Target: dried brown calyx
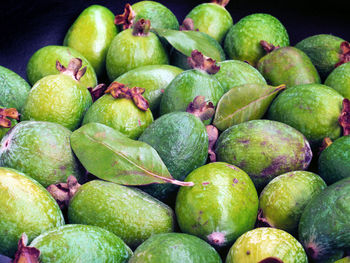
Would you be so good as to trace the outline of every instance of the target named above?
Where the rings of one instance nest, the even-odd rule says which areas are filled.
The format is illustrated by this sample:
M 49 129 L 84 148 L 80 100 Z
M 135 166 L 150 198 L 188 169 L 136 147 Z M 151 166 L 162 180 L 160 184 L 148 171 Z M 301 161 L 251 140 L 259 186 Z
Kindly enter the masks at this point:
M 180 31 L 199 31 L 198 29 L 194 29 L 194 23 L 192 19 L 191 18 L 188 18 L 184 19 L 184 20 L 182 24 L 179 28 Z
M 266 42 L 268 41 L 262 40 L 261 39 L 260 44 L 262 47 L 266 52 L 266 53 L 270 53 L 275 50 L 281 47 L 279 46 L 274 46 L 273 44 Z
M 217 4 L 223 7 L 227 6 L 227 4 L 228 4 L 230 0 L 212 0 L 211 2 L 215 4 Z
M 214 150 L 217 139 L 218 139 L 219 133 L 218 129 L 213 125 L 208 125 L 207 124 L 206 129 L 208 136 L 209 142 L 208 153 L 210 161 L 211 162 L 216 162 L 216 154 Z
M 103 95 L 107 88 L 107 87 L 104 83 L 100 84 L 93 88 L 92 87 L 88 87 L 88 89 L 92 97 L 93 102 L 95 101 Z
M 350 103 L 349 99 L 345 98 L 343 101 L 342 107 L 342 111 L 338 121 L 343 130 L 343 136 L 349 135 L 350 133 Z
M 131 5 L 127 3 L 125 6 L 123 14 L 117 15 L 115 17 L 114 23 L 117 25 L 122 25 L 124 30 L 132 27 L 134 20 L 135 16 L 135 12 L 132 10 Z
M 148 35 L 151 28 L 151 25 L 150 20 L 140 19 L 135 24 L 134 23 L 133 30 L 132 34 L 135 36 L 146 36 Z
M 62 210 L 66 209 L 68 206 L 71 199 L 77 191 L 81 185 L 78 183 L 77 179 L 73 176 L 69 176 L 66 183 L 63 183 L 53 184 L 47 187 L 48 192 L 52 195 L 58 204 L 61 209 Z
M 210 119 L 214 114 L 215 112 L 214 107 L 212 102 L 206 102 L 204 96 L 196 96 L 193 101 L 188 106 L 186 110 L 186 112 L 190 113 L 201 119 L 202 121 Z
M 205 56 L 200 52 L 197 50 L 193 50 L 190 57 L 187 58 L 187 61 L 190 67 L 194 69 L 199 69 L 204 71 L 208 73 L 209 74 L 215 74 L 220 70 L 220 66 L 217 65 L 215 60 L 214 60 L 211 58 Z
M 70 60 L 70 61 L 67 68 L 62 65 L 57 59 L 56 63 L 56 67 L 58 71 L 59 70 L 61 74 L 69 75 L 70 76 L 76 80 L 78 81 L 82 78 L 85 73 L 87 69 L 87 67 L 81 68 L 82 66 L 82 60 L 79 58 L 74 58 Z
M 149 108 L 149 104 L 148 102 L 142 95 L 145 91 L 145 89 L 143 88 L 136 87 L 130 88 L 123 84 L 118 82 L 114 82 L 110 84 L 110 86 L 106 89 L 105 93 L 109 93 L 115 98 L 124 98 L 128 99 L 133 100 L 134 104 L 141 110 L 145 111 Z
M 345 41 L 340 44 L 340 48 L 341 52 L 339 56 L 339 62 L 334 66 L 337 67 L 345 63 L 350 62 L 350 43 L 346 41 Z
M 263 210 L 260 208 L 258 211 L 257 219 L 256 223 L 256 227 L 273 227 L 263 215 Z
M 24 233 L 23 233 L 18 243 L 18 249 L 12 262 L 13 263 L 39 263 L 40 250 L 34 247 L 29 247 L 27 246 L 28 240 L 28 236 Z
M 282 263 L 284 262 L 280 259 L 276 257 L 269 257 L 264 259 L 260 261 L 258 262 L 260 263 Z
M 321 147 L 319 149 L 319 154 L 327 148 L 333 143 L 331 139 L 328 137 L 327 137 L 323 139 Z
M 12 126 L 12 122 L 11 119 L 14 119 L 19 120 L 20 115 L 16 109 L 14 108 L 0 108 L 0 127 L 6 128 L 10 128 Z

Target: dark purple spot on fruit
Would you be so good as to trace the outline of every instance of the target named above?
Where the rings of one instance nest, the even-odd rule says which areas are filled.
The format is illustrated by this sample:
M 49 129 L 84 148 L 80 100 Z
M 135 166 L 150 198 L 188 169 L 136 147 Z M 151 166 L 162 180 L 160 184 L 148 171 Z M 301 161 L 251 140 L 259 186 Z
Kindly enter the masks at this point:
M 276 257 L 269 257 L 264 259 L 260 261 L 258 262 L 260 263 L 282 263 L 284 262 L 280 259 Z
M 65 166 L 60 166 L 59 168 L 63 174 L 64 172 L 65 174 L 66 168 Z
M 248 139 L 246 140 L 237 140 L 238 143 L 247 144 L 251 143 L 250 142 L 250 140 Z
M 232 165 L 227 164 L 229 165 L 225 165 L 228 167 L 237 171 L 239 170 L 234 166 Z
M 203 182 L 202 185 L 205 186 L 210 184 L 210 182 Z
M 163 89 L 161 89 L 161 93 L 164 93 L 165 90 Z
M 238 179 L 236 178 L 234 178 L 233 181 L 234 184 L 237 184 L 238 183 Z
M 266 141 L 262 141 L 260 144 L 262 146 L 264 146 L 268 143 Z
M 261 172 L 261 176 L 267 177 L 273 175 L 274 175 L 279 172 L 280 172 L 281 168 L 285 167 L 287 162 L 287 157 L 285 156 L 279 156 L 274 159 L 273 159 L 272 163 Z
M 251 252 L 249 250 L 245 253 L 248 255 L 250 255 Z

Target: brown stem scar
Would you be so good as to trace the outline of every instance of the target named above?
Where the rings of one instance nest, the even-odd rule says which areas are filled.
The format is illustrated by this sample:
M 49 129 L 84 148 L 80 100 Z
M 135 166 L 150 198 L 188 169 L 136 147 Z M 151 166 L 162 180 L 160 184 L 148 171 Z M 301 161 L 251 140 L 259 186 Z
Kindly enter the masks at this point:
M 20 115 L 16 109 L 14 108 L 0 108 L 0 127 L 6 128 L 10 128 L 12 126 L 12 122 L 11 119 L 14 119 L 19 120 Z
M 195 116 L 199 118 L 203 121 L 206 120 L 211 119 L 215 112 L 214 107 L 212 102 L 206 102 L 204 96 L 196 96 L 193 101 L 189 104 L 186 110 L 186 112 L 190 113 Z
M 74 79 L 78 81 L 80 81 L 80 80 L 86 72 L 87 68 L 85 65 L 85 67 L 81 69 L 82 65 L 82 60 L 79 58 L 74 58 L 70 60 L 70 61 L 67 68 L 61 64 L 57 59 L 56 63 L 56 67 L 58 71 L 62 74 L 68 75 L 72 77 Z
M 185 18 L 182 24 L 179 28 L 180 31 L 199 31 L 198 29 L 194 29 L 194 23 L 192 19 L 190 18 Z
M 127 29 L 132 27 L 134 20 L 135 16 L 135 12 L 132 9 L 131 5 L 127 3 L 125 6 L 123 14 L 117 15 L 115 16 L 114 23 L 117 25 L 123 25 L 123 30 Z
M 205 56 L 200 52 L 197 50 L 193 50 L 190 57 L 187 58 L 187 61 L 190 67 L 194 69 L 198 69 L 206 71 L 209 74 L 215 74 L 220 70 L 220 66 L 217 65 L 215 60 L 214 60 L 211 58 Z
M 350 103 L 349 99 L 345 98 L 344 100 L 343 98 L 342 109 L 341 114 L 338 120 L 339 123 L 343 130 L 343 136 L 349 135 L 350 133 Z
M 142 19 L 140 19 L 135 23 L 133 27 L 133 32 L 131 33 L 135 36 L 147 36 L 149 33 L 151 27 L 151 23 L 150 20 Z
M 104 83 L 100 84 L 93 88 L 92 87 L 88 87 L 88 89 L 92 97 L 93 102 L 95 101 L 103 95 L 107 88 L 107 87 Z
M 217 4 L 223 7 L 227 6 L 227 4 L 228 4 L 230 0 L 212 0 L 212 3 Z
M 339 57 L 339 62 L 335 64 L 335 67 L 337 67 L 345 63 L 350 62 L 350 43 L 346 41 L 343 41 L 340 45 L 340 52 L 341 50 Z
M 273 44 L 266 42 L 268 41 L 262 40 L 261 39 L 260 44 L 262 47 L 266 52 L 266 53 L 270 53 L 275 50 L 281 47 L 279 46 L 274 46 Z
M 29 247 L 27 246 L 28 240 L 28 236 L 24 233 L 23 233 L 18 243 L 18 249 L 15 254 L 14 259 L 11 263 L 39 263 L 40 250 L 34 247 Z
M 217 128 L 213 125 L 207 125 L 206 128 L 208 136 L 209 142 L 208 152 L 209 158 L 211 162 L 216 162 L 216 156 L 215 149 L 215 145 L 219 135 L 219 132 Z

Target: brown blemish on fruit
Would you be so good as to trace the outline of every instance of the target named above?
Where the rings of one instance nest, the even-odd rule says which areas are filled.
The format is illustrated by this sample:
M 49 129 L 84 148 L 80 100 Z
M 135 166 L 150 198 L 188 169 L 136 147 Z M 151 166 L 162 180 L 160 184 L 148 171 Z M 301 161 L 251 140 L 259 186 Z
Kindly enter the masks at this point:
M 106 85 L 102 83 L 93 88 L 92 87 L 88 87 L 88 91 L 89 91 L 92 97 L 93 102 L 95 101 L 103 95 L 107 88 L 107 85 Z
M 202 185 L 205 186 L 209 185 L 211 183 L 209 182 L 203 182 Z
M 276 257 L 270 257 L 266 258 L 258 262 L 259 263 L 282 263 L 284 262 L 280 259 Z
M 350 43 L 346 41 L 345 41 L 340 44 L 340 48 L 341 52 L 339 56 L 339 62 L 335 64 L 335 67 L 337 67 L 345 63 L 350 62 Z
M 133 33 L 132 31 L 133 36 L 138 36 L 142 37 L 143 36 L 147 36 L 149 33 L 151 27 L 151 23 L 150 20 L 142 19 L 140 19 L 134 24 L 133 29 Z
M 216 162 L 216 156 L 215 149 L 215 145 L 219 135 L 219 132 L 217 128 L 213 125 L 208 125 L 207 124 L 206 129 L 208 136 L 209 144 L 208 148 L 208 152 L 209 158 L 211 162 Z
M 23 233 L 18 243 L 18 249 L 15 254 L 14 259 L 11 263 L 39 263 L 40 250 L 34 247 L 29 247 L 27 246 L 28 240 L 28 236 L 24 233 Z
M 264 216 L 263 214 L 263 210 L 260 208 L 259 207 L 258 214 L 256 223 L 256 227 L 273 227 Z
M 222 232 L 214 232 L 207 236 L 207 238 L 209 243 L 215 246 L 222 246 L 224 245 L 226 241 L 225 234 Z
M 14 108 L 0 108 L 0 127 L 6 128 L 10 128 L 12 126 L 12 122 L 9 118 L 19 120 L 20 115 L 16 109 Z
M 342 107 L 342 111 L 338 121 L 343 130 L 343 136 L 349 135 L 350 133 L 350 100 L 346 98 L 344 99 L 343 100 Z
M 246 250 L 246 255 L 250 255 L 251 252 L 248 250 L 247 252 Z
M 62 65 L 57 59 L 56 63 L 56 67 L 58 71 L 62 74 L 64 74 L 70 76 L 74 79 L 78 81 L 80 81 L 81 77 L 83 77 L 87 69 L 87 67 L 81 68 L 82 66 L 82 60 L 79 58 L 72 58 L 69 63 L 67 68 Z
M 227 6 L 227 4 L 228 4 L 230 0 L 212 0 L 212 3 L 217 4 L 223 7 Z
M 204 71 L 208 73 L 209 74 L 216 74 L 220 69 L 220 65 L 219 67 L 216 63 L 216 60 L 213 60 L 213 59 L 203 55 L 202 53 L 197 50 L 193 50 L 190 57 L 187 58 L 187 61 L 190 67 L 194 69 L 199 69 Z
M 187 112 L 201 119 L 202 121 L 210 119 L 214 114 L 215 112 L 214 107 L 212 102 L 206 102 L 204 96 L 196 96 L 192 102 L 187 106 L 186 112 Z
M 268 41 L 262 40 L 261 39 L 260 44 L 262 47 L 266 52 L 266 53 L 270 53 L 275 50 L 279 48 L 279 46 L 274 46 L 273 44 L 266 42 Z
M 130 28 L 133 24 L 135 16 L 135 12 L 132 10 L 131 5 L 127 3 L 125 6 L 123 14 L 117 15 L 115 16 L 114 23 L 117 25 L 123 25 L 123 30 Z

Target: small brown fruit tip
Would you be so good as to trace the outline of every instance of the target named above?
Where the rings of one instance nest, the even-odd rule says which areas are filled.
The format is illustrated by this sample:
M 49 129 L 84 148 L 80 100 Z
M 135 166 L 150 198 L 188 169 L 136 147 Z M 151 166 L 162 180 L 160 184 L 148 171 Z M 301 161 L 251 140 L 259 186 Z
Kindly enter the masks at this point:
M 213 125 L 208 125 L 207 124 L 206 129 L 208 136 L 209 143 L 208 152 L 209 158 L 211 163 L 212 162 L 216 162 L 216 160 L 215 145 L 219 135 L 219 132 L 217 128 Z
M 133 27 L 133 32 L 131 33 L 135 36 L 146 36 L 148 35 L 151 28 L 151 24 L 150 20 L 142 19 L 140 19 L 135 23 Z
M 114 23 L 117 25 L 123 25 L 123 30 L 127 29 L 132 27 L 134 20 L 135 16 L 135 12 L 132 9 L 131 5 L 127 3 L 125 6 L 123 14 L 117 15 L 115 16 Z
M 215 60 L 214 60 L 211 58 L 205 56 L 200 52 L 197 50 L 193 50 L 191 54 L 191 57 L 188 57 L 187 60 L 190 67 L 194 69 L 198 69 L 206 71 L 209 74 L 215 74 L 220 70 L 220 66 L 217 65 Z
M 194 27 L 194 23 L 192 19 L 190 18 L 185 18 L 182 24 L 179 28 L 180 31 L 196 31 L 200 31 L 197 29 L 195 30 Z
M 270 53 L 275 50 L 281 47 L 279 46 L 275 46 L 272 44 L 271 44 L 264 40 L 262 40 L 261 39 L 260 44 L 262 47 L 266 52 L 266 53 Z
M 333 143 L 331 139 L 328 137 L 327 137 L 323 139 L 321 147 L 320 146 L 318 154 L 320 155 L 322 152 L 323 151 L 327 148 Z
M 228 4 L 230 0 L 212 0 L 211 4 L 212 3 L 217 4 L 223 7 L 227 6 L 227 4 Z
M 343 98 L 342 109 L 341 114 L 338 120 L 339 123 L 343 130 L 343 136 L 349 135 L 350 133 L 350 103 L 349 99 L 345 98 L 344 100 Z
M 0 127 L 6 128 L 10 128 L 12 125 L 12 121 L 8 118 L 19 120 L 20 115 L 16 109 L 14 108 L 0 108 Z
M 341 51 L 339 55 L 339 62 L 335 64 L 335 67 L 337 67 L 345 63 L 350 62 L 350 43 L 346 41 L 343 41 L 340 45 L 340 51 Z
M 195 116 L 201 119 L 202 121 L 210 119 L 214 114 L 215 112 L 214 107 L 212 102 L 206 102 L 204 96 L 196 96 L 193 101 L 188 106 L 186 110 L 186 112 L 190 113 Z
M 263 215 L 263 210 L 260 208 L 259 207 L 258 214 L 256 223 L 256 227 L 273 227 Z
M 11 263 L 39 263 L 40 250 L 34 247 L 29 247 L 27 246 L 28 240 L 28 236 L 24 233 L 23 233 L 18 243 L 18 249 L 15 254 L 14 259 Z
M 92 87 L 88 87 L 88 89 L 92 97 L 93 102 L 95 101 L 102 96 L 105 92 L 107 88 L 107 87 L 104 83 L 100 84 L 93 88 Z
M 88 67 L 85 67 L 81 69 L 82 65 L 82 60 L 79 58 L 72 58 L 69 63 L 67 68 L 61 64 L 57 59 L 56 63 L 56 67 L 58 71 L 62 74 L 68 75 L 74 78 L 75 80 L 80 81 L 80 80 L 86 72 L 87 68 Z
M 284 262 L 280 259 L 276 257 L 269 257 L 264 259 L 260 261 L 258 262 L 260 263 L 282 263 Z

